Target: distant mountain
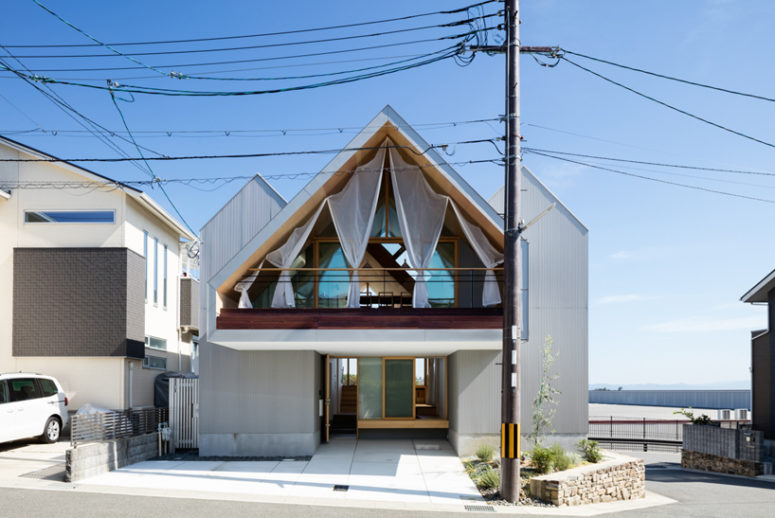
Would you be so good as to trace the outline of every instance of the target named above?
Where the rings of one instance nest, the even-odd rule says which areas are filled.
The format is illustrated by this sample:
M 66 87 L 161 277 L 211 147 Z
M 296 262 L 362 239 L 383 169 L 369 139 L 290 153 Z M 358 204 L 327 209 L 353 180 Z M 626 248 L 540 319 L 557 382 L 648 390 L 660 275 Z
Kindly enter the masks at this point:
M 618 390 L 620 386 L 624 390 L 722 390 L 745 389 L 750 389 L 750 380 L 745 380 L 741 381 L 734 381 L 699 384 L 688 384 L 684 383 L 668 384 L 635 384 L 627 385 L 605 384 L 592 384 L 589 386 L 590 390 L 599 389 Z

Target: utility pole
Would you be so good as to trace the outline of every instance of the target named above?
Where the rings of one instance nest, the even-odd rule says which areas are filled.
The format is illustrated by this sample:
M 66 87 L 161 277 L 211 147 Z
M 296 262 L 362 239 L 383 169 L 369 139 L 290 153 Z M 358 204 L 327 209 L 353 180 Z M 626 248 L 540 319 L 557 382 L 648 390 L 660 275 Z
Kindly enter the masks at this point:
M 501 436 L 501 470 L 500 493 L 502 498 L 513 503 L 519 500 L 520 483 L 520 383 L 521 287 L 520 218 L 521 190 L 519 115 L 519 59 L 520 53 L 519 30 L 519 0 L 505 0 L 506 58 L 506 142 L 504 248 L 504 291 L 503 318 Z
M 501 412 L 501 471 L 500 496 L 511 503 L 518 501 L 521 487 L 520 474 L 520 348 L 522 323 L 521 292 L 522 260 L 520 238 L 522 232 L 553 208 L 554 203 L 526 225 L 522 224 L 520 216 L 521 196 L 521 145 L 519 131 L 519 53 L 530 53 L 552 55 L 558 51 L 557 47 L 521 46 L 519 39 L 519 0 L 504 0 L 504 28 L 507 34 L 505 44 L 501 46 L 472 46 L 467 49 L 473 52 L 502 53 L 506 55 L 506 96 L 505 118 L 506 126 L 505 139 L 506 145 L 504 223 L 504 281 Z

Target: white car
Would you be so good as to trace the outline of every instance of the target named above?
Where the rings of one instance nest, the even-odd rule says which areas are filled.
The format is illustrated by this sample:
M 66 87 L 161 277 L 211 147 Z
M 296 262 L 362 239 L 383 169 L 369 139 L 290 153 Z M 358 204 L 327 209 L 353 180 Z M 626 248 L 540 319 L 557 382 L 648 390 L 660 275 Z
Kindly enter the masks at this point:
M 68 399 L 58 381 L 54 377 L 28 373 L 0 374 L 0 443 L 35 437 L 39 437 L 42 442 L 51 443 L 58 441 L 62 430 L 67 423 L 68 417 L 67 409 Z

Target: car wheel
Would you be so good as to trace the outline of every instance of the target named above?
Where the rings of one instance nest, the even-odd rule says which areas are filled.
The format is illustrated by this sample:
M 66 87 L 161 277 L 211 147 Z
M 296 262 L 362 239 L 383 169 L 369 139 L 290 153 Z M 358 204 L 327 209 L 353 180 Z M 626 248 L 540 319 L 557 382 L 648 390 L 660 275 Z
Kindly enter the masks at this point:
M 43 443 L 54 443 L 58 441 L 60 437 L 61 431 L 61 425 L 60 421 L 58 417 L 52 416 L 47 421 L 44 428 L 44 432 L 40 437 Z

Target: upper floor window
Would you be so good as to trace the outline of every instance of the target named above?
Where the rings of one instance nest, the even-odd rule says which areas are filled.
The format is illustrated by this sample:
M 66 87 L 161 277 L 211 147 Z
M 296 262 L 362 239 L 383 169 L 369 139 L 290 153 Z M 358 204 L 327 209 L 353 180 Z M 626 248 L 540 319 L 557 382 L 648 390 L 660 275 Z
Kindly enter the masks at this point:
M 111 210 L 100 211 L 82 210 L 42 211 L 33 211 L 29 210 L 25 212 L 25 222 L 32 223 L 115 223 L 115 211 Z
M 163 260 L 163 307 L 166 308 L 167 306 L 167 286 L 168 282 L 167 271 L 167 256 L 168 248 L 165 244 L 163 250 L 164 255 Z
M 148 254 L 149 250 L 148 243 L 149 239 L 149 235 L 147 231 L 144 231 L 143 254 L 145 258 L 145 283 L 144 294 L 146 302 L 148 298 L 148 279 L 149 261 L 148 263 L 149 258 Z
M 158 238 L 154 238 L 154 262 L 153 295 L 153 303 L 158 305 L 158 283 L 159 277 L 158 273 L 159 267 L 159 260 L 158 262 L 159 254 L 159 247 Z
M 149 336 L 145 336 L 145 345 L 150 348 L 154 349 L 163 350 L 167 350 L 167 341 L 164 339 L 157 338 Z

